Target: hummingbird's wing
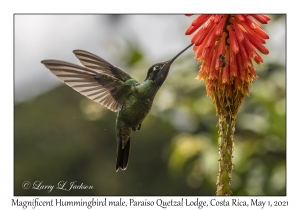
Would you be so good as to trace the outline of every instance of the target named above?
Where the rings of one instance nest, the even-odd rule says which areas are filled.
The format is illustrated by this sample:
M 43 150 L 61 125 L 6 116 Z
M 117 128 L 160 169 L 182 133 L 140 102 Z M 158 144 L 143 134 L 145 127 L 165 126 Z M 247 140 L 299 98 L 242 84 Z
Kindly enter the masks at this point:
M 109 75 L 125 82 L 126 81 L 130 79 L 130 80 L 134 80 L 130 75 L 121 69 L 111 64 L 105 60 L 93 54 L 86 51 L 80 50 L 74 50 L 73 52 L 78 59 L 80 60 L 81 64 L 88 68 L 96 71 L 101 74 L 102 73 Z M 136 83 L 139 83 L 136 81 L 135 79 Z
M 45 60 L 41 62 L 56 76 L 63 82 L 77 91 L 88 98 L 94 101 L 103 105 L 109 109 L 115 112 L 119 110 L 124 102 L 125 97 L 120 97 L 120 95 L 126 96 L 131 90 L 132 86 L 126 83 L 119 79 L 107 74 L 104 70 L 102 71 L 97 71 L 90 69 L 74 64 L 62 61 L 54 60 Z

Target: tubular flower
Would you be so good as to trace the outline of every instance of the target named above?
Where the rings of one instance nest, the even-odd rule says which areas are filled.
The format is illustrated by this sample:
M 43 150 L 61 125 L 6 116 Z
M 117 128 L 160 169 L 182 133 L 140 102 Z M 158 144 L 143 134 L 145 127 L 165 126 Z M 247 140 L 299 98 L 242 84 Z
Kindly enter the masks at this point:
M 231 195 L 230 187 L 232 179 L 234 140 L 233 136 L 234 134 L 237 114 L 241 104 L 244 100 L 245 96 L 249 95 L 249 88 L 253 82 L 253 78 L 257 78 L 252 62 L 253 60 L 258 64 L 264 63 L 257 50 L 263 54 L 269 54 L 268 50 L 264 45 L 269 37 L 267 33 L 263 31 L 259 23 L 266 24 L 270 19 L 267 15 L 221 14 L 204 14 L 198 16 L 192 23 L 192 24 L 186 31 L 186 35 L 190 35 L 195 32 L 191 40 L 194 45 L 195 57 L 201 64 L 200 70 L 196 80 L 205 80 L 207 94 L 212 100 L 216 107 L 216 112 L 219 117 L 218 124 L 219 168 L 216 185 L 217 185 L 216 195 Z
M 269 37 L 267 33 L 263 31 L 259 23 L 266 24 L 270 19 L 268 16 L 260 14 L 202 14 L 195 18 L 191 25 L 186 31 L 186 35 L 190 35 L 196 32 L 193 36 L 191 40 L 194 44 L 195 58 L 202 63 L 197 79 L 206 81 L 207 94 L 212 97 L 213 101 L 217 106 L 217 114 L 220 114 L 221 108 L 224 111 L 237 112 L 246 95 L 249 95 L 249 88 L 253 82 L 253 78 L 257 78 L 252 62 L 253 59 L 258 65 L 264 62 L 256 50 L 263 54 L 269 54 L 268 49 L 263 45 Z M 234 107 L 228 109 L 229 105 Z M 191 16 L 189 13 L 187 16 Z

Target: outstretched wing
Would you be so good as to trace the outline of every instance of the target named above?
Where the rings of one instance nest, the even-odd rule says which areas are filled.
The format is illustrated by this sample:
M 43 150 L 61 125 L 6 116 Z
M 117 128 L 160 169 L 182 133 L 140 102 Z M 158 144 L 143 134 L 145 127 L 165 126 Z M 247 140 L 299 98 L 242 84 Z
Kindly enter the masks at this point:
M 121 98 L 125 98 L 120 96 L 122 92 L 125 95 L 129 93 L 132 87 L 132 86 L 117 78 L 108 73 L 111 70 L 107 70 L 108 67 L 103 65 L 99 69 L 98 71 L 70 63 L 62 61 L 54 60 L 45 60 L 41 62 L 56 76 L 63 82 L 77 91 L 83 95 L 94 101 L 103 105 L 109 109 L 115 112 L 119 110 L 124 102 Z
M 113 65 L 101 58 L 96 55 L 93 54 L 86 51 L 80 50 L 74 50 L 73 52 L 78 59 L 80 60 L 81 64 L 88 68 L 96 71 L 101 74 L 106 74 L 114 77 L 124 82 L 128 80 L 134 80 L 131 76 L 121 69 Z M 138 83 L 137 80 L 136 83 Z

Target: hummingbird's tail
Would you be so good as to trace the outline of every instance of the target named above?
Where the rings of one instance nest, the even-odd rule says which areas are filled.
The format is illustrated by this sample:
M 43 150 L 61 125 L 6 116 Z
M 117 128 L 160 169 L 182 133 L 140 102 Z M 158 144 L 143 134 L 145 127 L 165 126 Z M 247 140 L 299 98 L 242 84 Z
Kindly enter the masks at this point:
M 117 154 L 116 167 L 116 171 L 118 171 L 120 167 L 123 171 L 124 170 L 127 168 L 129 156 L 130 146 L 130 136 L 124 148 L 122 150 L 122 139 L 119 139 L 117 149 Z

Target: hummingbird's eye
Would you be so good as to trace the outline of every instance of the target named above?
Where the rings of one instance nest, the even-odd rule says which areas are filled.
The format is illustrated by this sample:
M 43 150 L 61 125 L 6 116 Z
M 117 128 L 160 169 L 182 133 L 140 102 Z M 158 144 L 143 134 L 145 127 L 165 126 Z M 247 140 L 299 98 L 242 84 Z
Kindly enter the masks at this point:
M 156 65 L 153 69 L 155 72 L 155 70 L 159 70 L 160 69 L 160 65 Z

